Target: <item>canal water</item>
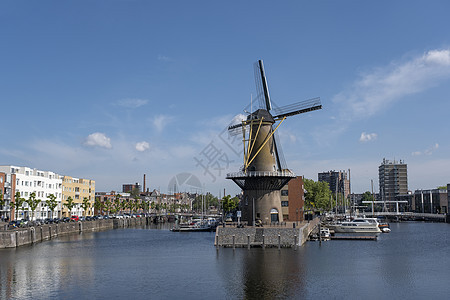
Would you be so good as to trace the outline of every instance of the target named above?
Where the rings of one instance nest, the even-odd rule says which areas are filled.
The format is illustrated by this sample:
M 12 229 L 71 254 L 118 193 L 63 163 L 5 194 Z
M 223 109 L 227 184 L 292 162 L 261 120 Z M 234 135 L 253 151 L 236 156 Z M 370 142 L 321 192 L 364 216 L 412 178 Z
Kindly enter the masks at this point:
M 147 227 L 68 235 L 53 240 L 15 249 L 0 249 L 0 299 L 325 299 L 450 299 L 450 223 L 391 223 L 392 233 L 380 235 L 379 241 L 344 241 L 308 242 L 297 250 L 291 249 L 271 249 L 221 248 L 217 250 L 213 245 L 214 233 L 176 233 L 164 228 Z

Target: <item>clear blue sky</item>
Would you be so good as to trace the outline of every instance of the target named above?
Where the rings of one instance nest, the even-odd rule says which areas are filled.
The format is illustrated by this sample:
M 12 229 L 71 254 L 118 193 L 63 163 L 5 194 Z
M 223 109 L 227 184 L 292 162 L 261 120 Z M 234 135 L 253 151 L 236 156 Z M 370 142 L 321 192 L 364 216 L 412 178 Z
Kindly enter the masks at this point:
M 378 185 L 378 168 L 383 158 L 403 160 L 408 164 L 409 189 L 433 188 L 450 182 L 450 142 L 449 137 L 450 117 L 450 1 L 140 1 L 127 0 L 28 1 L 0 1 L 0 95 L 1 123 L 0 164 L 27 166 L 73 176 L 97 180 L 97 191 L 120 190 L 123 183 L 142 182 L 143 173 L 147 174 L 147 187 L 168 191 L 170 179 L 186 180 L 176 174 L 192 172 L 206 189 L 217 195 L 225 188 L 229 194 L 238 193 L 238 187 L 224 177 L 226 173 L 238 171 L 243 159 L 235 153 L 242 149 L 239 143 L 228 149 L 223 131 L 235 116 L 242 113 L 255 91 L 252 63 L 263 58 L 272 99 L 280 106 L 319 96 L 322 100 L 323 110 L 288 118 L 280 128 L 280 137 L 288 166 L 297 174 L 317 180 L 317 172 L 351 169 L 352 191 L 359 192 L 369 191 L 371 178 Z M 206 172 L 195 159 L 206 161 L 206 154 L 214 154 L 213 149 L 219 153 Z

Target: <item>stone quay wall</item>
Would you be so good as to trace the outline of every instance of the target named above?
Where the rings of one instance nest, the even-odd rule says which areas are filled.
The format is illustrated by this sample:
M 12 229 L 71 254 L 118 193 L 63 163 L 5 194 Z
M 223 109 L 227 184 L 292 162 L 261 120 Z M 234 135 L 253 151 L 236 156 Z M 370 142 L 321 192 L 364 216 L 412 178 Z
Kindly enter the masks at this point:
M 39 242 L 52 239 L 64 234 L 88 232 L 130 227 L 141 226 L 147 225 L 151 222 L 150 218 L 143 217 L 141 218 L 117 219 L 100 220 L 79 222 L 71 222 L 55 224 L 48 224 L 39 226 L 6 230 L 0 231 L 0 249 L 7 248 L 14 248 Z
M 215 238 L 215 246 L 220 247 L 272 247 L 289 248 L 303 245 L 308 239 L 308 237 L 311 232 L 319 223 L 319 217 L 309 222 L 298 228 L 274 227 L 246 227 L 242 228 L 232 227 L 217 227 Z

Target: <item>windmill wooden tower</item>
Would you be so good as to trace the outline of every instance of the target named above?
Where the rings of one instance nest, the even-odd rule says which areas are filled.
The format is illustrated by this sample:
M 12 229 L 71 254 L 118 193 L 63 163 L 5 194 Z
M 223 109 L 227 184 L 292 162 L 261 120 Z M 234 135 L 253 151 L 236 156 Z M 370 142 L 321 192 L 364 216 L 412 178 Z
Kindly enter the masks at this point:
M 242 213 L 243 220 L 247 220 L 249 224 L 259 219 L 264 223 L 279 222 L 283 221 L 280 190 L 291 179 L 295 177 L 294 173 L 288 169 L 283 157 L 280 144 L 277 135 L 277 130 L 283 121 L 288 117 L 320 109 L 322 108 L 320 98 L 316 98 L 273 109 L 270 97 L 262 60 L 259 60 L 255 65 L 255 80 L 260 107 L 255 112 L 250 112 L 246 119 L 239 124 L 229 126 L 228 130 L 231 135 L 242 134 L 244 147 L 244 164 L 239 172 L 227 174 L 227 179 L 231 179 L 243 190 Z

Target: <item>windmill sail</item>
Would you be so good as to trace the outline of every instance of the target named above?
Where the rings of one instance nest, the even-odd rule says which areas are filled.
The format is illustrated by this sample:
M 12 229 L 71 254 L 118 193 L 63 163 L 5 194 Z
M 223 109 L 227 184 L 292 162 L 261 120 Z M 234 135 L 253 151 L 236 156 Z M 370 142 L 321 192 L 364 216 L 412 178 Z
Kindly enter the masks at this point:
M 268 86 L 263 64 L 262 60 L 258 60 L 254 65 L 255 84 L 256 86 L 257 98 L 259 102 L 260 106 L 260 108 L 264 108 L 269 112 L 272 108 Z
M 316 98 L 315 98 L 304 101 L 299 102 L 281 107 L 274 108 L 273 111 L 272 116 L 273 114 L 274 119 L 278 119 L 299 114 L 308 112 L 321 109 L 322 108 L 321 101 L 319 97 L 318 97 Z

